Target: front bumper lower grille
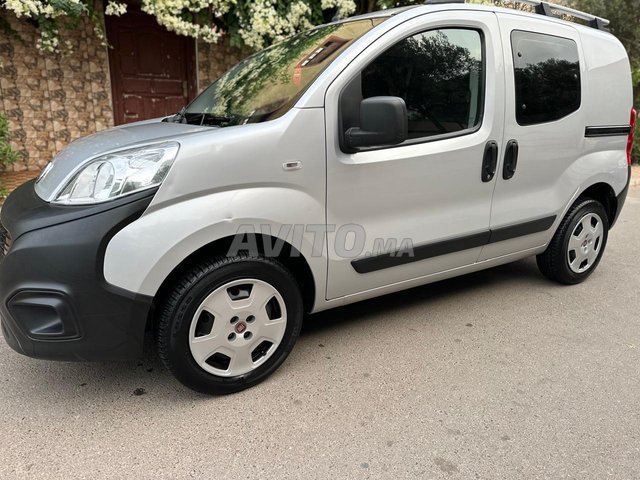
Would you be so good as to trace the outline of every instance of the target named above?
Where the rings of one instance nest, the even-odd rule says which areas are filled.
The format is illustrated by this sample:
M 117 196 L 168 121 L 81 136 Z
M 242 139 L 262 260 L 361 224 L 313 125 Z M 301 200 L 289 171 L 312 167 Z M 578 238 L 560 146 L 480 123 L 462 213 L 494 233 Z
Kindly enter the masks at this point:
M 7 230 L 0 224 L 0 261 L 3 260 L 10 250 L 12 245 L 12 240 L 11 236 Z

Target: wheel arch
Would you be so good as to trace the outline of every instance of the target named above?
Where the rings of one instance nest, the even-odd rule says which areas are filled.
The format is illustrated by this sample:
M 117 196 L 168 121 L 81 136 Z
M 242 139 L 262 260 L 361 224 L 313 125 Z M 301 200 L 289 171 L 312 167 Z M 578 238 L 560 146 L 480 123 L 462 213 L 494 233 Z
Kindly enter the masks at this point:
M 586 198 L 598 201 L 603 205 L 607 213 L 610 229 L 615 224 L 619 211 L 618 199 L 613 188 L 610 184 L 603 182 L 599 182 L 590 186 L 580 193 L 576 202 Z
M 231 235 L 212 241 L 193 252 L 177 265 L 173 269 L 161 284 L 153 300 L 154 308 L 164 298 L 168 295 L 172 287 L 185 272 L 196 266 L 204 260 L 227 255 L 233 243 L 238 237 L 246 235 L 251 238 L 242 238 L 253 244 L 254 239 L 260 255 L 265 255 L 265 245 L 272 245 L 276 242 L 282 242 L 282 248 L 274 258 L 284 265 L 292 274 L 298 283 L 302 294 L 305 312 L 312 312 L 316 297 L 316 282 L 312 273 L 311 267 L 302 253 L 290 243 L 269 235 L 257 233 Z M 150 315 L 148 327 L 152 326 L 155 315 Z

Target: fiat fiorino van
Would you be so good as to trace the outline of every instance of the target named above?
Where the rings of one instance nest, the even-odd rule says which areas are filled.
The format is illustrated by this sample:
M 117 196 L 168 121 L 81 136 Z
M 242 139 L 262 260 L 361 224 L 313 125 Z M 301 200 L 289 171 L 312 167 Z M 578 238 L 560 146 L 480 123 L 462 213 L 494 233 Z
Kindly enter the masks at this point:
M 593 273 L 605 252 L 609 232 L 622 210 L 630 181 L 630 156 L 635 128 L 629 58 L 620 42 L 608 32 L 606 19 L 533 0 L 529 12 L 439 0 L 418 6 L 384 11 L 316 27 L 254 55 L 232 68 L 175 116 L 116 127 L 73 142 L 56 156 L 38 179 L 22 186 L 7 199 L 1 213 L 0 309 L 4 338 L 15 351 L 36 358 L 85 361 L 135 358 L 141 354 L 145 332 L 153 329 L 160 358 L 181 382 L 198 391 L 219 394 L 239 391 L 263 381 L 283 363 L 298 338 L 304 313 L 312 313 L 534 256 L 544 276 L 564 284 L 579 284 Z

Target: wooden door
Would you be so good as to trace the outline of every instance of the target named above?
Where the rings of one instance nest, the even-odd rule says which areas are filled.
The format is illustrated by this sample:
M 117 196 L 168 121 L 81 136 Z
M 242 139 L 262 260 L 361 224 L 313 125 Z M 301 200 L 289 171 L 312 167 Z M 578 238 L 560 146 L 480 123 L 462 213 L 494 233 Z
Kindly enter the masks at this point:
M 127 13 L 120 17 L 106 16 L 107 39 L 112 47 L 109 51 L 109 55 L 114 109 L 114 120 L 117 125 L 174 114 L 180 111 L 196 94 L 195 53 L 195 41 L 191 38 L 175 35 L 158 24 L 153 16 L 144 13 L 130 3 Z

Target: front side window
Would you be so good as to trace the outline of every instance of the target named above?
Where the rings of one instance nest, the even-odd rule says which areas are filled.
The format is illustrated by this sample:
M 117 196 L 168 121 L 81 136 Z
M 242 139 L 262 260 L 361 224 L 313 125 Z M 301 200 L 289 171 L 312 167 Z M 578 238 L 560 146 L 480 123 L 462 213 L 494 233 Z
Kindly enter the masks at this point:
M 569 39 L 542 34 L 514 30 L 512 34 L 512 45 L 515 76 L 516 117 L 517 123 L 523 126 L 545 123 L 559 120 L 578 110 L 581 104 L 581 81 L 578 48 L 576 42 Z
M 361 75 L 363 99 L 380 96 L 401 97 L 406 102 L 409 118 L 409 140 L 456 133 L 475 128 L 481 123 L 484 92 L 483 40 L 480 32 L 470 29 L 446 28 L 417 34 L 400 42 L 385 52 L 366 68 Z
M 187 123 L 218 126 L 225 126 L 264 122 L 284 115 L 295 103 L 312 83 L 349 45 L 379 24 L 382 19 L 367 19 L 327 25 L 297 35 L 250 57 L 225 74 L 202 93 L 186 110 L 181 119 Z

